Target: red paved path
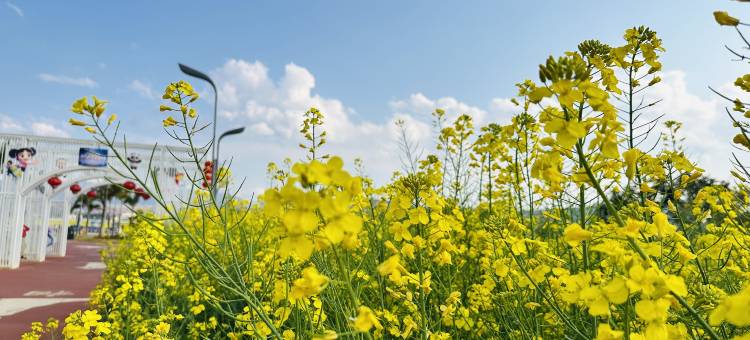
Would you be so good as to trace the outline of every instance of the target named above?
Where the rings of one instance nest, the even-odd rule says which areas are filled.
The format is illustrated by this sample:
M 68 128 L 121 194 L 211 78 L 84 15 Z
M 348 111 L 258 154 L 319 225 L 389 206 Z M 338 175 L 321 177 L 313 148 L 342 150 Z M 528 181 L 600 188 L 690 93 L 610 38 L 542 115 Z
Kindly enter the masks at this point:
M 88 298 L 90 292 L 100 280 L 103 269 L 79 269 L 89 263 L 101 262 L 99 252 L 103 244 L 81 241 L 68 241 L 67 256 L 63 257 L 49 257 L 43 262 L 35 262 L 23 261 L 18 269 L 12 270 L 0 269 L 0 306 L 4 298 L 49 298 L 45 296 L 23 296 L 30 291 L 68 292 L 54 298 Z M 29 330 L 30 323 L 34 321 L 45 321 L 50 317 L 54 317 L 62 322 L 68 314 L 78 309 L 86 308 L 87 302 L 80 301 L 57 304 L 29 309 L 9 316 L 0 316 L 0 340 L 11 339 L 19 339 L 21 334 Z

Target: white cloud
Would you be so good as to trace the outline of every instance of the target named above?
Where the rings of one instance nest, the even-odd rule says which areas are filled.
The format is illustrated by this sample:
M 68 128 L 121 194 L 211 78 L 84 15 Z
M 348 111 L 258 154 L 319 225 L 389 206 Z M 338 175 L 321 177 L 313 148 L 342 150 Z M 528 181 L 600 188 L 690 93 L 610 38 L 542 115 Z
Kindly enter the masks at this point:
M 453 97 L 431 98 L 421 93 L 414 93 L 406 99 L 391 101 L 391 111 L 381 122 L 353 119 L 358 114 L 338 99 L 324 97 L 314 92 L 316 81 L 314 75 L 304 67 L 291 63 L 286 65 L 283 73 L 278 80 L 270 78 L 268 68 L 260 61 L 250 62 L 233 58 L 211 73 L 219 91 L 219 111 L 222 116 L 232 121 L 232 125 L 244 124 L 249 128 L 242 136 L 229 138 L 222 143 L 222 154 L 234 156 L 235 174 L 241 174 L 247 177 L 246 187 L 250 190 L 264 187 L 266 183 L 261 178 L 268 161 L 280 162 L 284 158 L 299 159 L 303 157 L 301 149 L 297 146 L 302 140 L 299 130 L 305 111 L 314 106 L 318 108 L 325 114 L 324 127 L 328 134 L 328 142 L 323 152 L 342 156 L 350 166 L 355 158 L 363 159 L 366 172 L 379 183 L 383 183 L 391 176 L 392 172 L 401 168 L 400 152 L 398 146 L 400 130 L 394 122 L 402 120 L 410 140 L 428 151 L 432 150 L 433 132 L 430 113 L 437 107 L 444 109 L 451 120 L 463 112 L 474 116 L 477 125 L 487 123 L 491 119 L 508 119 L 507 110 L 486 110 L 465 103 Z
M 92 79 L 88 77 L 79 77 L 79 78 L 62 75 L 55 75 L 46 73 L 38 74 L 39 79 L 45 82 L 52 83 L 56 83 L 66 85 L 71 85 L 85 87 L 93 88 L 98 86 L 98 83 Z
M 249 128 L 249 130 L 253 133 L 264 136 L 269 136 L 273 134 L 273 130 L 264 122 L 259 122 L 261 123 L 252 124 Z
M 22 9 L 16 5 L 10 2 L 6 2 L 6 6 L 13 11 L 20 17 L 24 17 L 24 13 Z
M 509 98 L 495 98 L 491 99 L 487 109 L 465 103 L 454 97 L 443 97 L 435 99 L 430 98 L 421 93 L 411 94 L 408 99 L 390 101 L 390 107 L 396 113 L 403 113 L 415 116 L 424 121 L 428 122 L 432 120 L 432 113 L 437 107 L 446 111 L 446 119 L 450 122 L 454 120 L 458 115 L 465 114 L 472 116 L 475 126 L 482 126 L 493 122 L 502 123 L 509 123 L 510 117 L 518 111 L 517 106 L 511 102 Z
M 71 137 L 68 132 L 57 127 L 53 124 L 41 121 L 21 122 L 11 116 L 0 114 L 0 132 L 29 134 L 42 136 L 65 137 Z
M 0 114 L 0 131 L 2 131 L 8 133 L 13 133 L 22 132 L 23 128 L 20 124 L 10 117 L 5 115 Z
M 495 98 L 490 101 L 489 110 L 492 113 L 496 115 L 504 115 L 508 117 L 508 118 L 514 114 L 519 113 L 519 107 L 515 104 L 508 98 Z
M 232 59 L 212 74 L 217 83 L 220 97 L 221 113 L 224 117 L 235 119 L 244 119 L 254 123 L 265 122 L 267 129 L 263 129 L 267 135 L 276 134 L 288 138 L 294 137 L 303 119 L 302 114 L 311 107 L 317 107 L 327 115 L 327 127 L 332 140 L 345 138 L 353 125 L 349 118 L 351 109 L 345 107 L 341 101 L 322 97 L 312 93 L 315 83 L 315 77 L 306 69 L 294 64 L 287 64 L 282 78 L 277 81 L 270 79 L 267 67 L 259 61 L 253 62 Z
M 42 122 L 35 122 L 31 124 L 30 132 L 36 135 L 44 136 L 59 137 L 70 137 L 70 134 L 67 132 L 62 130 L 51 124 Z
M 134 80 L 130 83 L 129 88 L 143 97 L 149 99 L 154 99 L 155 97 L 154 93 L 150 84 L 142 82 L 138 80 Z
M 661 76 L 663 80 L 649 91 L 649 97 L 662 100 L 655 108 L 655 112 L 666 114 L 661 121 L 674 120 L 684 123 L 680 133 L 685 139 L 686 153 L 690 159 L 706 170 L 707 174 L 715 178 L 726 180 L 730 179 L 729 171 L 731 167 L 730 158 L 734 149 L 731 142 L 732 137 L 735 133 L 731 125 L 731 121 L 724 111 L 724 107 L 730 104 L 707 90 L 704 95 L 697 95 L 688 91 L 686 73 L 680 70 L 664 71 Z M 659 131 L 663 130 L 661 125 Z M 727 86 L 723 87 L 728 90 Z

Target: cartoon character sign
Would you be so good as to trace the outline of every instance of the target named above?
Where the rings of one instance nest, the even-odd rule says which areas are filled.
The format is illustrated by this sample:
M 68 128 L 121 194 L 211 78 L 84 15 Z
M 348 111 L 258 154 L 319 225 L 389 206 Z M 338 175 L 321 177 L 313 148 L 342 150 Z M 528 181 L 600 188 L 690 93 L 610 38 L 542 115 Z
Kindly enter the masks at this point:
M 33 164 L 33 158 L 37 152 L 35 148 L 31 147 L 23 147 L 25 148 L 14 149 L 10 149 L 8 154 L 10 158 L 6 164 L 6 168 L 9 175 L 16 177 L 20 177 L 25 171 L 28 166 Z
M 131 153 L 128 157 L 127 159 L 129 163 L 129 165 L 132 170 L 136 170 L 138 166 L 141 162 L 141 159 L 139 155 L 135 153 Z

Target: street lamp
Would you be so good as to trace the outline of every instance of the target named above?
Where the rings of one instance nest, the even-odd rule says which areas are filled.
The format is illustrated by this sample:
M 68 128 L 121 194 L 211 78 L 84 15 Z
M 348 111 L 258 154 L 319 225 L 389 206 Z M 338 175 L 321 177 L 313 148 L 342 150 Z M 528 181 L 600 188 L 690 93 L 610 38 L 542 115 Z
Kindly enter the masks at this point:
M 204 80 L 210 84 L 213 90 L 215 95 L 214 106 L 213 127 L 212 142 L 212 153 L 211 158 L 213 166 L 212 172 L 216 175 L 218 159 L 218 154 L 215 146 L 216 142 L 217 114 L 218 93 L 215 84 L 209 76 L 202 72 L 180 63 L 178 63 L 180 70 L 187 75 L 200 79 Z M 212 187 L 215 187 L 216 181 L 216 177 L 214 176 L 211 182 Z
M 215 153 L 216 161 L 218 162 L 220 154 L 219 155 L 220 148 L 220 144 L 223 138 L 224 138 L 231 135 L 236 135 L 241 133 L 245 131 L 245 127 L 239 127 L 241 128 L 237 128 L 230 130 L 226 131 L 219 136 L 216 146 L 216 155 Z M 212 179 L 215 181 L 217 177 L 218 179 L 219 174 L 215 172 Z M 217 193 L 217 187 L 215 186 L 213 187 L 214 193 L 214 197 L 216 197 Z M 216 164 L 214 164 L 214 169 L 216 169 Z

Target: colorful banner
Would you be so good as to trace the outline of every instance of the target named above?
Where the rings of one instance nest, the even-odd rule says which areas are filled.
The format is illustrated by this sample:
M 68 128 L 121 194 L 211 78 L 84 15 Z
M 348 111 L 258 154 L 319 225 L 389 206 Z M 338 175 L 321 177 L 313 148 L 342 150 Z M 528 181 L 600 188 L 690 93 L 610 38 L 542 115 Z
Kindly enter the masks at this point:
M 101 148 L 80 148 L 79 153 L 79 158 L 78 163 L 80 166 L 97 167 L 106 167 L 107 165 L 108 150 Z

